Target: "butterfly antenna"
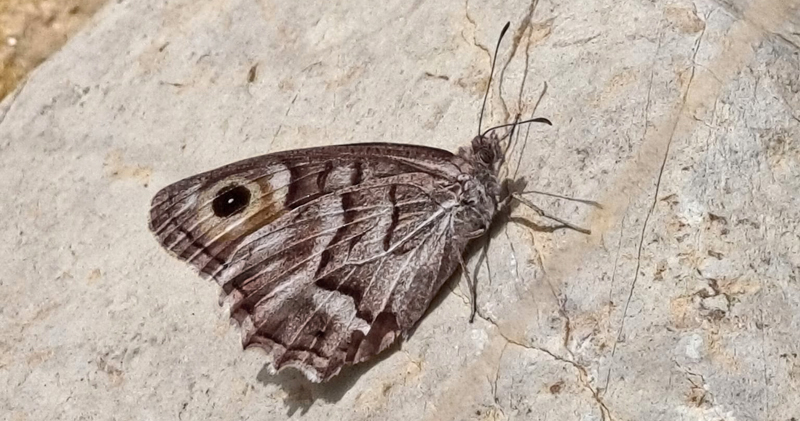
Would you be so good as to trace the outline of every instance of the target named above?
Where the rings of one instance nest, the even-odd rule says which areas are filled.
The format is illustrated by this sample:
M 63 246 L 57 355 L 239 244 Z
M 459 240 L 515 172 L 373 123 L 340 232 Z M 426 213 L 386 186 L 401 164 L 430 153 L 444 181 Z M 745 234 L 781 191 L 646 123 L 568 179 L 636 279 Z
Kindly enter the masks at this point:
M 521 121 L 517 121 L 492 127 L 483 132 L 481 136 L 484 136 L 490 132 L 501 128 L 520 125 L 524 124 L 535 123 L 541 123 L 546 124 L 552 126 L 552 124 L 547 118 L 539 117 L 540 118 L 535 118 Z
M 478 135 L 481 135 L 482 120 L 491 85 L 492 79 L 500 44 L 505 34 L 510 26 L 510 22 L 507 22 L 503 28 L 497 42 L 496 48 L 495 50 L 490 73 L 489 80 L 483 102 L 479 118 Z

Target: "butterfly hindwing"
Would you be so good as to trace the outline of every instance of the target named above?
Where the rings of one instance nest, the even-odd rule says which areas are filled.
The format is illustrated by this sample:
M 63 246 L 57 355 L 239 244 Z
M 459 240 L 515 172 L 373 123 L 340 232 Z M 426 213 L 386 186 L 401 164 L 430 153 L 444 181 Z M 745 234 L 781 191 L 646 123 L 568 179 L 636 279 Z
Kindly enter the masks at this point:
M 220 284 L 231 300 L 231 316 L 244 327 L 244 345 L 261 347 L 271 356 L 274 370 L 287 366 L 298 368 L 314 381 L 327 380 L 344 366 L 363 361 L 383 350 L 415 325 L 444 281 L 453 273 L 467 240 L 453 230 L 461 193 L 460 176 L 471 171 L 469 162 L 449 152 L 426 147 L 394 144 L 366 144 L 325 147 L 271 154 L 245 160 L 182 180 L 161 190 L 153 199 L 149 226 L 164 247 Z

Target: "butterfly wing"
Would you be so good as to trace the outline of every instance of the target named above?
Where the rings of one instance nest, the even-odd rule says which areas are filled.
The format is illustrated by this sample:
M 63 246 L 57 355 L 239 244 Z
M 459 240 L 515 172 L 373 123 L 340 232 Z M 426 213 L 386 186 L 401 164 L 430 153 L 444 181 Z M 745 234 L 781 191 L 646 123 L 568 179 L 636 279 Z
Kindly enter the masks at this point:
M 422 315 L 441 285 L 453 273 L 467 240 L 453 233 L 453 220 L 461 192 L 459 177 L 471 170 L 469 162 L 447 151 L 419 146 L 391 144 L 366 144 L 325 147 L 271 154 L 245 160 L 179 181 L 161 190 L 153 199 L 149 226 L 165 248 L 220 284 L 224 293 L 232 299 L 231 315 L 244 329 L 244 347 L 261 347 L 270 355 L 275 371 L 290 365 L 301 370 L 312 380 L 323 381 L 337 374 L 343 366 L 366 360 L 382 351 L 410 329 Z

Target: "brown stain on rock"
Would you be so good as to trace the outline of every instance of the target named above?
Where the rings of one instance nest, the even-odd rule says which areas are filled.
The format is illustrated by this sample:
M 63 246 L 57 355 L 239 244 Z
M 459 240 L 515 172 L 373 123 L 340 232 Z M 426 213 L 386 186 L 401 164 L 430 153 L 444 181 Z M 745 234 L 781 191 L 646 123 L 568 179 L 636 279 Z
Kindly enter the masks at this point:
M 37 325 L 37 324 L 50 318 L 57 309 L 61 307 L 60 303 L 53 301 L 49 301 L 39 306 L 31 317 L 24 320 L 19 324 L 19 333 L 21 334 L 30 327 Z
M 564 387 L 565 384 L 563 380 L 555 383 L 551 385 L 548 389 L 551 394 L 555 395 L 559 394 L 563 391 Z
M 549 38 L 552 33 L 553 24 L 556 18 L 551 18 L 540 22 L 535 22 L 530 25 L 529 40 L 530 44 L 528 47 L 529 49 L 531 45 L 536 45 Z
M 124 375 L 123 371 L 110 362 L 105 358 L 105 357 L 101 356 L 96 359 L 95 363 L 99 370 L 107 374 L 109 381 L 112 387 L 117 387 L 121 386 L 124 381 Z
M 38 351 L 34 351 L 30 353 L 26 356 L 26 362 L 28 366 L 32 368 L 37 366 L 49 360 L 56 352 L 52 349 L 45 349 Z
M 696 328 L 700 326 L 700 321 L 695 317 L 692 296 L 680 296 L 680 297 L 671 298 L 669 307 L 670 315 L 670 325 L 681 330 Z
M 622 94 L 629 94 L 629 90 L 639 81 L 639 75 L 634 69 L 627 67 L 622 69 L 608 80 L 601 92 L 594 102 L 598 106 L 605 104 L 612 100 L 617 98 Z
M 737 278 L 735 279 L 708 279 L 709 286 L 687 294 L 671 298 L 669 307 L 670 321 L 671 327 L 680 330 L 703 329 L 712 333 L 724 329 L 738 329 L 734 325 L 736 321 L 728 320 L 730 309 L 739 302 L 745 300 L 749 296 L 753 296 L 761 290 L 761 284 L 756 281 Z
M 294 92 L 296 89 L 295 83 L 291 77 L 290 77 L 282 79 L 278 84 L 278 87 L 281 91 L 286 92 Z
M 386 381 L 379 384 L 376 384 L 362 391 L 355 397 L 354 404 L 354 410 L 364 414 L 372 414 L 384 412 L 386 406 L 394 384 L 392 381 Z
M 136 165 L 132 165 L 125 162 L 121 150 L 113 150 L 107 154 L 104 163 L 104 168 L 106 176 L 115 180 L 133 180 L 140 184 L 144 187 L 148 186 L 152 172 L 152 168 Z
M 457 86 L 467 91 L 476 96 L 483 95 L 486 91 L 489 81 L 488 74 L 484 75 L 481 71 L 475 68 L 473 68 L 468 71 L 467 75 L 457 78 L 455 82 Z
M 102 276 L 102 273 L 100 269 L 96 268 L 92 270 L 91 270 L 87 276 L 87 284 L 91 286 L 97 284 L 100 280 Z
M 670 24 L 682 32 L 692 34 L 701 32 L 705 27 L 705 22 L 698 16 L 694 7 L 690 8 L 681 6 L 671 5 L 664 8 L 664 17 Z
M 738 372 L 741 367 L 735 350 L 731 350 L 726 347 L 724 341 L 725 337 L 725 333 L 720 332 L 720 328 L 713 330 L 706 330 L 704 333 L 704 342 L 706 345 L 706 354 L 712 363 L 722 370 L 733 373 Z
M 343 73 L 336 72 L 336 74 L 333 78 L 326 81 L 326 90 L 330 91 L 349 86 L 362 75 L 365 69 L 364 66 L 351 66 Z

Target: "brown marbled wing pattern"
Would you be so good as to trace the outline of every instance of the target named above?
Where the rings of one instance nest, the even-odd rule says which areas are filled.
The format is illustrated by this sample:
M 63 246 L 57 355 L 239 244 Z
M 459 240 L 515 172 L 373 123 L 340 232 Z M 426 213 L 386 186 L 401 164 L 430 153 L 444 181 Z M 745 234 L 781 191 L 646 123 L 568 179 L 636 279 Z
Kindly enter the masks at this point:
M 244 347 L 262 347 L 271 358 L 274 371 L 289 366 L 302 370 L 313 381 L 324 381 L 337 374 L 343 366 L 367 360 L 393 343 L 418 321 L 443 283 L 454 272 L 473 226 L 463 204 L 465 181 L 476 171 L 468 153 L 464 157 L 442 150 L 418 146 L 393 144 L 365 144 L 324 147 L 283 152 L 248 159 L 179 181 L 159 191 L 151 202 L 150 227 L 165 249 L 219 283 L 232 302 L 231 315 L 244 328 Z M 225 208 L 225 193 L 238 188 Z M 234 209 L 235 213 L 220 216 L 219 209 Z M 238 208 L 237 200 L 247 205 Z

